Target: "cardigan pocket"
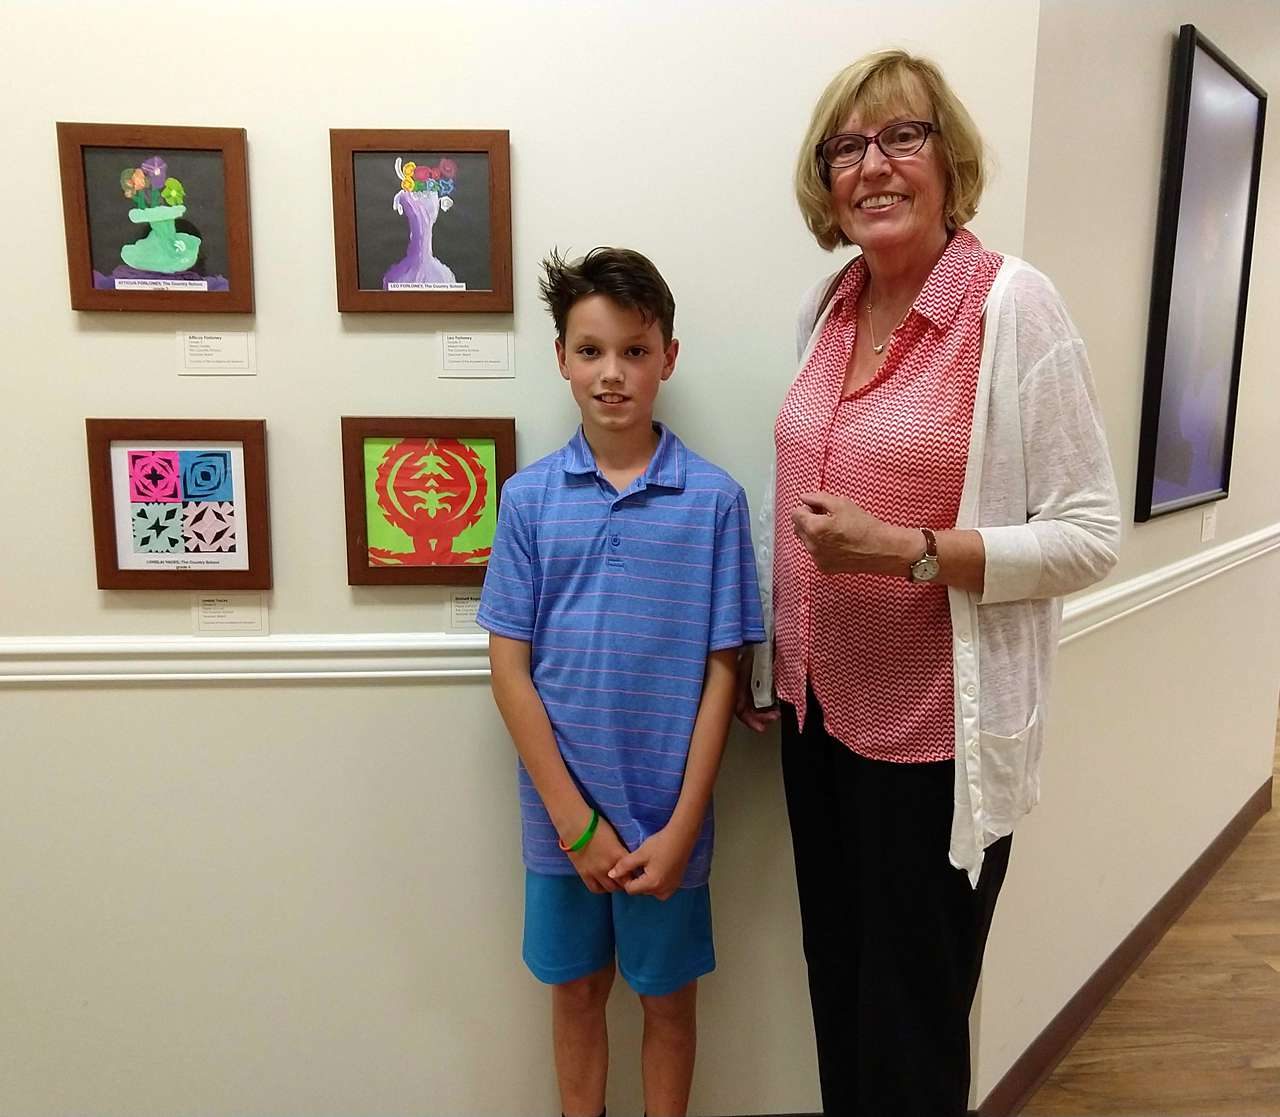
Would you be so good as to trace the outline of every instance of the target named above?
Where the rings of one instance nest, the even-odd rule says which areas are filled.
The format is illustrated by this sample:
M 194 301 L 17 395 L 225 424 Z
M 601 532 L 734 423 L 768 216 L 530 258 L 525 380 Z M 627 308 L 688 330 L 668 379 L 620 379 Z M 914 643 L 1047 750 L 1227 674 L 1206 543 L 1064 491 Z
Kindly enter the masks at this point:
M 985 821 L 984 830 L 999 837 L 1012 831 L 1013 825 L 1026 811 L 1028 750 L 1030 739 L 1036 728 L 1040 708 L 1036 706 L 1025 726 L 1011 737 L 980 731 L 979 745 Z

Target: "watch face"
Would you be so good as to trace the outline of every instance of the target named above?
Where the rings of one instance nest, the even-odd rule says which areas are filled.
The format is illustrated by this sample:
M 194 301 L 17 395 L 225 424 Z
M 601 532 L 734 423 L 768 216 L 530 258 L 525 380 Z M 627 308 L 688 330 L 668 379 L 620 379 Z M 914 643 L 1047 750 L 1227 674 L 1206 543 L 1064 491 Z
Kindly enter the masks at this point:
M 935 579 L 939 572 L 939 566 L 936 557 L 925 555 L 911 566 L 912 581 L 925 582 Z

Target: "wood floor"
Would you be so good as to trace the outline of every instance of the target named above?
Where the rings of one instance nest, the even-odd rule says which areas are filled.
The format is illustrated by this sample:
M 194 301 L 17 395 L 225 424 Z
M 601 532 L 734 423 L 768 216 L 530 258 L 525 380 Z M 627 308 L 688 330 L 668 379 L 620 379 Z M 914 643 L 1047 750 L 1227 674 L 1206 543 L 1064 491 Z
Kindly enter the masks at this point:
M 1219 872 L 1096 1019 L 1022 1112 L 1029 1117 L 1096 1114 L 1280 1115 L 1280 731 L 1277 727 L 1276 807 L 1259 821 Z

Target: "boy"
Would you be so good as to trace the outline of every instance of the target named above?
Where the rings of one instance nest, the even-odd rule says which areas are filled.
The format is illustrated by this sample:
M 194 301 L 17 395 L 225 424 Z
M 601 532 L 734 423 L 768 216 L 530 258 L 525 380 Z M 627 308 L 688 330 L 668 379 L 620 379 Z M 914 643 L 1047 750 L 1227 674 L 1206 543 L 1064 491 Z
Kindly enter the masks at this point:
M 677 362 L 673 295 L 652 263 L 636 252 L 599 247 L 571 265 L 555 254 L 545 262 L 541 291 L 555 322 L 557 363 L 581 411 L 582 426 L 566 446 L 516 474 L 505 487 L 478 618 L 489 632 L 493 695 L 518 751 L 526 889 L 524 960 L 536 977 L 552 986 L 553 1042 L 563 1113 L 572 1117 L 603 1115 L 608 1059 L 605 1008 L 617 965 L 644 1005 L 642 1067 L 646 1112 L 652 1117 L 678 1117 L 686 1112 L 694 1062 L 696 979 L 714 968 L 707 883 L 712 847 L 711 793 L 732 713 L 738 648 L 765 639 L 743 488 L 653 421 L 653 400 Z

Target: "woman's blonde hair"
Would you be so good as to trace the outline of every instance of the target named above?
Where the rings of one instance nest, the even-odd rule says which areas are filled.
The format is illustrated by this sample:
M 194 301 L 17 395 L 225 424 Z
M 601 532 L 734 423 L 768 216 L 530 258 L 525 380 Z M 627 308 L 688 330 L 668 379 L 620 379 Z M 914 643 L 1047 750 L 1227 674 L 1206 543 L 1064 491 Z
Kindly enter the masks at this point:
M 800 152 L 795 175 L 796 198 L 807 225 L 820 245 L 828 250 L 850 243 L 832 209 L 830 191 L 823 180 L 816 146 L 837 132 L 855 109 L 866 119 L 904 112 L 930 113 L 939 131 L 927 141 L 940 145 L 946 185 L 943 216 L 949 228 L 964 225 L 975 216 L 985 181 L 983 141 L 971 117 L 950 88 L 935 63 L 896 49 L 871 53 L 848 66 L 832 79 L 817 102 Z M 922 92 L 928 103 L 919 104 Z

